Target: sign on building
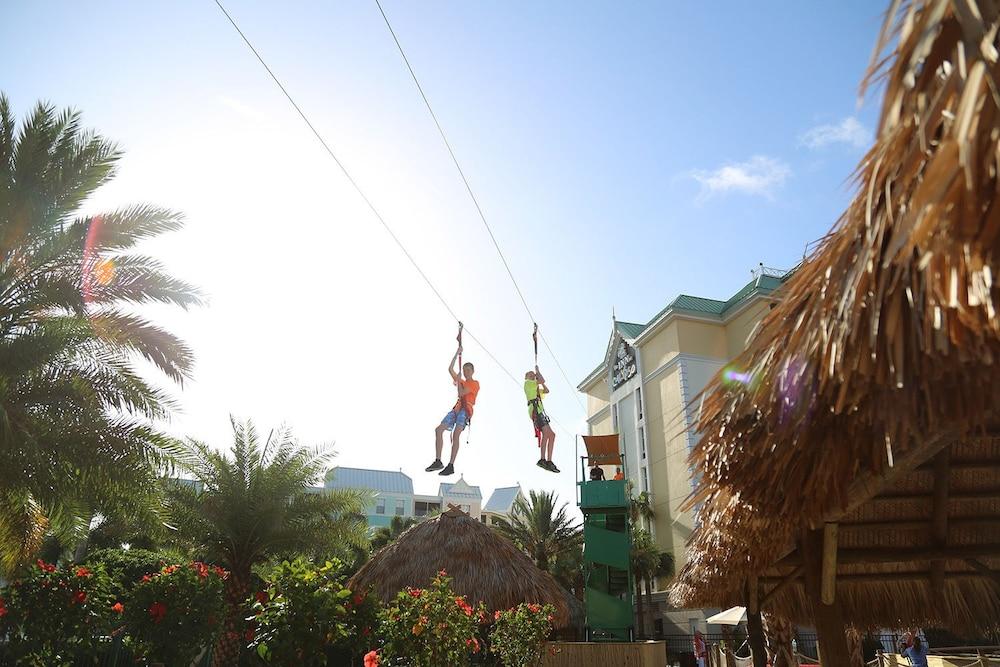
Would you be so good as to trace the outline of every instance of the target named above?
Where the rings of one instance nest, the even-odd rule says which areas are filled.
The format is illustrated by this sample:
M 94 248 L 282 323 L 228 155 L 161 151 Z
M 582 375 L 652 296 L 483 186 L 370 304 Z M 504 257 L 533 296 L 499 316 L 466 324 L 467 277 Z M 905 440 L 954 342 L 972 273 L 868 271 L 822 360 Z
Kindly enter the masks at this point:
M 637 367 L 636 356 L 634 348 L 621 338 L 616 350 L 611 372 L 611 390 L 614 391 L 636 375 L 637 371 Z

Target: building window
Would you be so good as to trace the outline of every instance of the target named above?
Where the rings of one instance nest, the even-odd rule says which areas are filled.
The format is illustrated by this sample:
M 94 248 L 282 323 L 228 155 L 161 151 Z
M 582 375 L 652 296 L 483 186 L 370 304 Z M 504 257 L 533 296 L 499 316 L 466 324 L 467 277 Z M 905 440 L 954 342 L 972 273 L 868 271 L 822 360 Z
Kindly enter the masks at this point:
M 649 493 L 649 485 L 647 468 L 642 466 L 641 471 L 641 475 L 642 491 Z
M 636 402 L 637 418 L 640 422 L 643 418 L 643 405 L 642 401 L 641 388 L 637 388 L 635 394 Z
M 396 502 L 395 514 L 398 516 L 403 516 L 405 511 L 405 501 L 401 499 L 397 499 Z
M 646 449 L 646 445 L 644 437 L 644 429 L 641 425 L 638 429 L 638 436 L 640 452 L 640 456 L 641 460 L 645 460 L 647 457 Z
M 385 500 L 382 498 L 378 498 L 376 506 L 376 514 L 381 515 L 385 515 Z

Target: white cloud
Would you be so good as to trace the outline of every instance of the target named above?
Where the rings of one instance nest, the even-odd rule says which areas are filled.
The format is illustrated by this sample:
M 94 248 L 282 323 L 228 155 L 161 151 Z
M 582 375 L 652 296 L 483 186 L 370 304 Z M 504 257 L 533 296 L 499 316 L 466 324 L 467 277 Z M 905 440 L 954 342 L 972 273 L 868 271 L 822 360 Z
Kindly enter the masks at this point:
M 757 155 L 744 162 L 725 164 L 711 171 L 697 170 L 691 173 L 692 177 L 701 184 L 703 196 L 718 193 L 739 192 L 771 198 L 775 189 L 781 186 L 792 173 L 788 165 L 778 159 Z
M 799 137 L 799 144 L 812 149 L 819 149 L 835 143 L 844 143 L 856 148 L 865 148 L 871 141 L 871 132 L 860 123 L 856 117 L 850 116 L 837 123 L 821 125 L 810 129 Z

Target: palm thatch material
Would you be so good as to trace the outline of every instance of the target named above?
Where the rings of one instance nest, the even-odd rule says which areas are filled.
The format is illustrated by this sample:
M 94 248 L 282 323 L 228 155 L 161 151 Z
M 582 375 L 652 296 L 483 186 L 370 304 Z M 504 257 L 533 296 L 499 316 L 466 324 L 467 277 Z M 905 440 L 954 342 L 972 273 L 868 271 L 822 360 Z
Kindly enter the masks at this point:
M 749 575 L 762 574 L 788 553 L 801 529 L 829 521 L 891 520 L 896 511 L 923 530 L 853 531 L 859 544 L 895 538 L 913 549 L 927 545 L 934 511 L 926 475 L 917 468 L 946 447 L 967 448 L 965 460 L 997 465 L 991 438 L 978 438 L 1000 422 L 1000 321 L 995 276 L 1000 275 L 1000 207 L 997 174 L 1000 152 L 997 39 L 1000 3 L 959 0 L 892 1 L 866 84 L 883 83 L 886 92 L 876 142 L 857 168 L 858 193 L 840 221 L 784 287 L 784 300 L 768 314 L 745 353 L 733 363 L 747 383 L 732 383 L 719 376 L 706 389 L 697 431 L 704 434 L 691 455 L 699 484 L 689 504 L 699 506 L 699 525 L 690 544 L 690 559 L 672 592 L 676 604 L 730 604 Z M 930 595 L 928 564 L 844 566 L 837 574 L 879 575 L 871 579 L 842 577 L 836 595 L 851 608 L 847 618 L 862 623 L 927 614 L 942 617 L 940 594 L 951 618 L 978 625 L 972 606 L 998 611 L 996 585 L 983 577 L 965 580 L 972 568 L 948 559 L 945 585 L 939 560 L 935 596 Z M 934 544 L 998 543 L 995 524 L 962 533 L 956 520 L 995 519 L 997 480 L 963 477 L 953 470 L 948 476 L 953 492 L 981 493 L 979 501 L 944 501 L 948 532 Z M 771 600 L 795 619 L 810 616 L 801 587 L 795 584 Z M 912 506 L 872 498 L 912 488 Z M 789 566 L 769 572 L 788 574 Z
M 494 530 L 457 509 L 453 509 L 410 528 L 395 541 L 375 554 L 373 558 L 353 576 L 348 585 L 353 590 L 370 590 L 385 602 L 392 600 L 398 592 L 408 587 L 421 588 L 428 586 L 441 569 L 453 578 L 452 585 L 457 594 L 466 596 L 471 603 L 483 601 L 490 611 L 505 610 L 524 602 L 551 604 L 556 608 L 554 627 L 559 628 L 570 626 L 571 618 L 566 593 L 548 573 L 541 570 L 523 553 Z

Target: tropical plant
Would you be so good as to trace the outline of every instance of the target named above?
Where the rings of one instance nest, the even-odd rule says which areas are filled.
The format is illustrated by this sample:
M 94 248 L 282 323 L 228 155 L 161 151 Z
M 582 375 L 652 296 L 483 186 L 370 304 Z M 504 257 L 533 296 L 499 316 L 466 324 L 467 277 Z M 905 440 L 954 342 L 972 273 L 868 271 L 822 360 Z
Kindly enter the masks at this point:
M 25 576 L 0 589 L 0 637 L 5 637 L 4 656 L 13 664 L 43 667 L 79 664 L 100 654 L 122 607 L 116 607 L 109 579 L 103 569 L 67 564 L 58 567 L 40 560 L 25 572 Z
M 566 502 L 557 508 L 557 497 L 555 492 L 540 492 L 532 490 L 526 500 L 522 495 L 515 499 L 509 518 L 499 517 L 495 528 L 531 557 L 539 568 L 548 572 L 553 564 L 564 553 L 578 547 L 582 540 L 582 532 L 579 525 L 573 523 L 568 514 Z
M 171 404 L 166 393 L 138 373 L 136 363 L 140 356 L 178 383 L 190 374 L 192 353 L 178 338 L 135 313 L 135 307 L 158 302 L 186 308 L 201 303 L 196 289 L 168 275 L 157 261 L 134 250 L 137 243 L 180 227 L 181 215 L 155 206 L 139 205 L 88 216 L 78 212 L 82 203 L 113 176 L 122 152 L 111 142 L 82 128 L 80 114 L 39 103 L 18 128 L 7 98 L 0 93 L 0 490 L 0 569 L 8 573 L 28 563 L 48 531 L 61 533 L 65 545 L 86 528 L 92 513 L 116 516 L 149 512 L 158 473 L 169 458 L 173 440 L 152 426 L 150 420 L 164 416 Z
M 477 636 L 479 626 L 488 620 L 482 602 L 475 608 L 467 602 L 464 596 L 456 596 L 450 586 L 451 579 L 442 570 L 425 590 L 409 588 L 399 592 L 394 602 L 383 609 L 380 615 L 380 636 L 384 642 L 382 649 L 375 654 L 375 665 L 381 660 L 388 664 L 403 658 L 410 667 L 459 667 L 469 664 L 471 656 L 481 650 L 481 643 Z M 370 654 L 364 659 L 370 663 Z
M 523 603 L 509 610 L 495 612 L 495 621 L 490 634 L 490 652 L 497 657 L 504 667 L 535 667 L 539 662 L 543 654 L 545 642 L 552 630 L 553 617 L 555 610 L 552 605 L 540 605 L 532 603 Z
M 229 575 L 224 569 L 199 562 L 193 562 L 186 565 L 173 564 L 165 566 L 156 574 L 143 576 L 122 607 L 128 639 L 135 653 L 154 663 L 169 665 L 187 665 L 205 649 L 211 645 L 222 629 L 222 620 L 226 610 L 223 597 L 224 581 Z
M 266 589 L 255 594 L 252 606 L 255 615 L 251 646 L 265 662 L 283 665 L 298 664 L 308 666 L 335 664 L 356 664 L 363 653 L 370 647 L 377 609 L 374 600 L 361 593 L 354 593 L 345 587 L 341 564 L 328 561 L 321 565 L 315 565 L 303 559 L 282 562 L 270 572 Z
M 262 442 L 251 422 L 238 423 L 233 419 L 234 441 L 230 454 L 194 440 L 185 441 L 178 456 L 179 465 L 195 477 L 193 484 L 170 479 L 164 482 L 166 513 L 179 541 L 193 548 L 208 560 L 222 565 L 231 572 L 225 586 L 228 609 L 225 631 L 214 655 L 216 664 L 237 664 L 241 650 L 240 639 L 245 631 L 243 620 L 249 615 L 246 602 L 253 583 L 252 568 L 271 559 L 300 554 L 332 554 L 350 545 L 366 544 L 366 527 L 362 514 L 368 498 L 363 492 L 341 489 L 312 492 L 311 485 L 322 479 L 333 452 L 300 447 L 286 428 L 273 432 Z
M 650 533 L 642 528 L 634 528 L 632 532 L 632 544 L 630 556 L 630 564 L 635 581 L 636 594 L 637 626 L 639 636 L 645 636 L 645 618 L 642 581 L 651 581 L 659 569 L 661 560 L 661 551 Z M 648 598 L 644 603 L 649 603 Z
M 378 527 L 372 536 L 370 541 L 372 551 L 377 551 L 382 548 L 393 542 L 408 529 L 418 523 L 417 519 L 413 517 L 409 517 L 393 516 L 388 526 Z
M 164 566 L 184 560 L 179 552 L 166 550 L 154 551 L 133 548 L 127 549 L 103 549 L 92 551 L 88 556 L 86 563 L 89 567 L 101 567 L 106 571 L 111 581 L 113 593 L 121 599 L 126 598 L 145 575 L 152 575 L 161 571 Z

